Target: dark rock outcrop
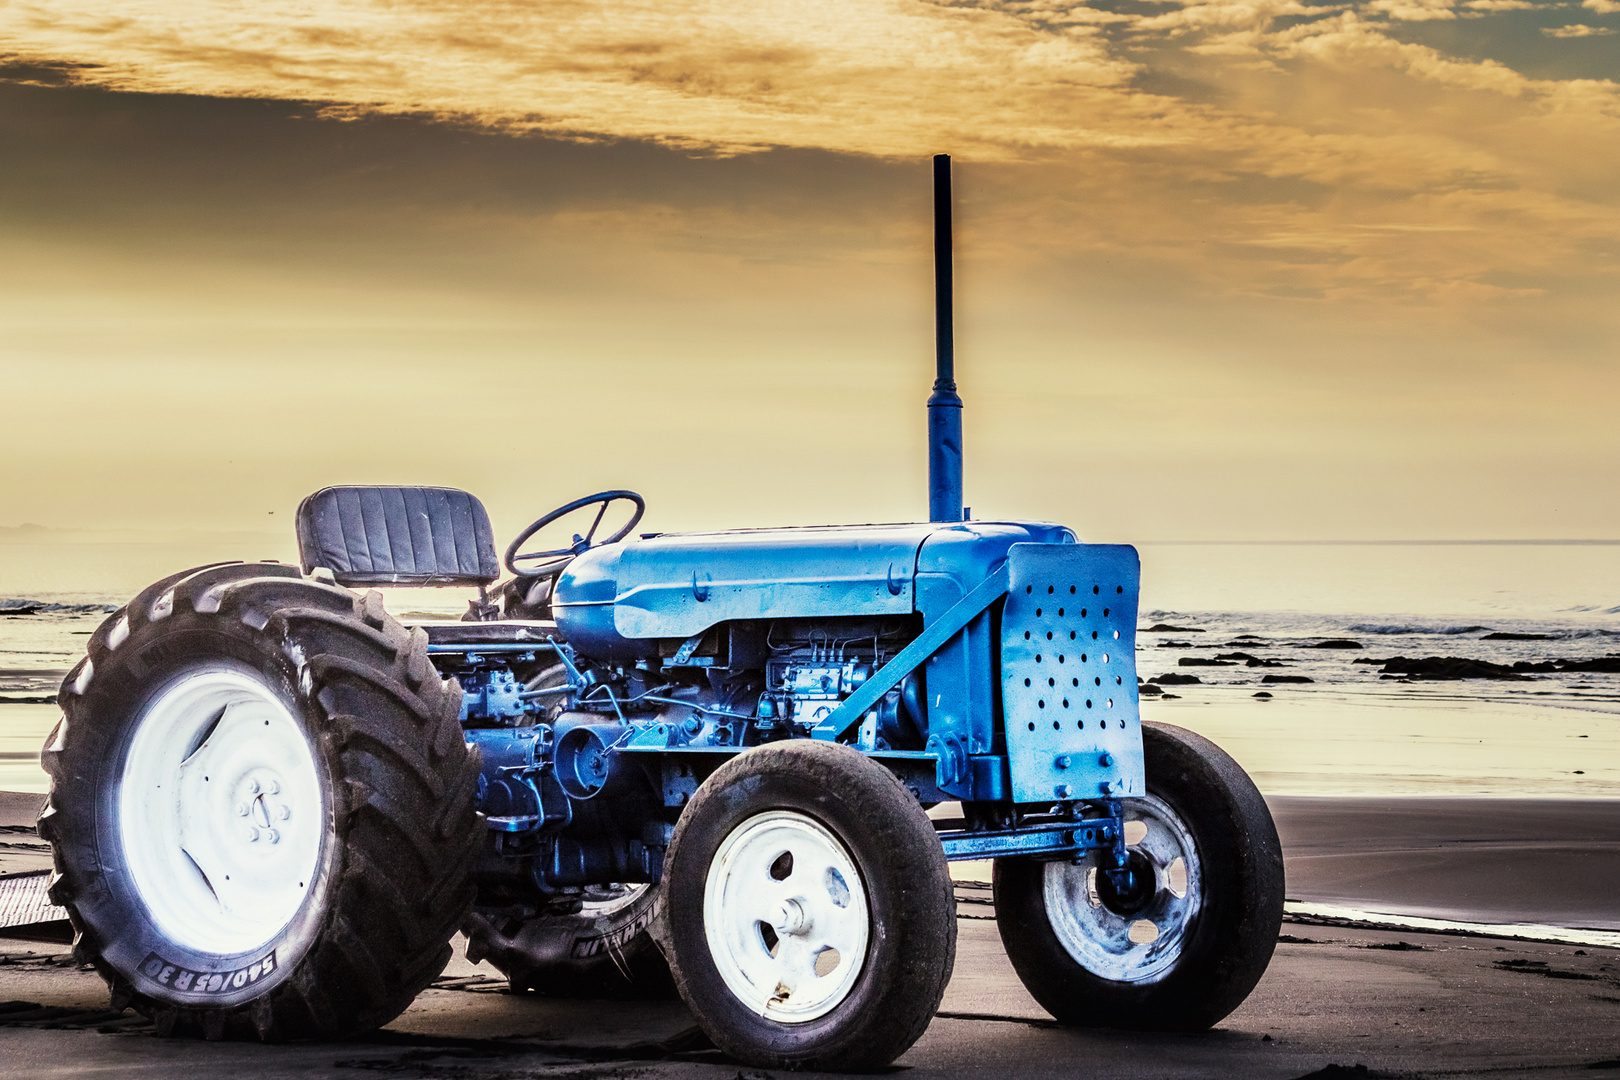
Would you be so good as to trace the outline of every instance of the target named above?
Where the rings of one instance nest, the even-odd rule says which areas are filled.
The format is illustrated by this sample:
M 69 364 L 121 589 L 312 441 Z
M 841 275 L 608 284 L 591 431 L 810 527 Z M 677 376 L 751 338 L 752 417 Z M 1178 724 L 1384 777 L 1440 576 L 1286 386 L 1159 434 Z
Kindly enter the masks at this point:
M 1620 673 L 1620 656 L 1607 657 L 1585 660 L 1565 660 L 1557 661 L 1559 671 L 1611 673 Z M 1515 664 L 1515 671 L 1519 665 Z
M 1428 680 L 1492 679 L 1506 681 L 1525 680 L 1528 676 L 1508 666 L 1469 658 L 1432 656 L 1423 658 L 1392 657 L 1382 661 L 1382 672 L 1387 675 L 1404 676 L 1411 679 Z M 1368 660 L 1373 664 L 1380 661 Z
M 1384 660 L 1357 658 L 1356 663 L 1382 664 L 1384 673 L 1426 679 L 1457 679 L 1480 678 L 1507 680 L 1520 680 L 1536 674 L 1575 673 L 1581 672 L 1602 673 L 1620 673 L 1620 655 L 1588 659 L 1552 659 L 1537 661 L 1519 661 L 1506 665 L 1471 658 L 1449 657 L 1408 658 L 1395 657 Z

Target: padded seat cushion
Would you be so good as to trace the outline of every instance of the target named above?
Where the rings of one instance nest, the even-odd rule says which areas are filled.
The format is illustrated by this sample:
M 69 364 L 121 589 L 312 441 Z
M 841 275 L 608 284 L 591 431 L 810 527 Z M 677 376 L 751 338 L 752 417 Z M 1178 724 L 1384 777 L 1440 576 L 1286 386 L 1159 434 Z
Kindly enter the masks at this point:
M 490 522 L 482 502 L 467 492 L 446 488 L 374 486 L 328 486 L 304 499 L 297 512 L 297 533 L 303 570 L 307 573 L 320 566 L 331 570 L 337 582 L 346 586 L 384 584 L 418 586 L 484 585 L 496 580 L 500 571 Z

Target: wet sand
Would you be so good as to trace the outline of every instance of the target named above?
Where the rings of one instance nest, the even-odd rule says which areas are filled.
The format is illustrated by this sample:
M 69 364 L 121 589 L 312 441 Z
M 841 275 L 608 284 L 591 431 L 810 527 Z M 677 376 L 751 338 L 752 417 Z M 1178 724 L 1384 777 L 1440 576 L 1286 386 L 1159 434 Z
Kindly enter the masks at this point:
M 45 797 L 42 793 L 24 792 L 0 791 L 0 827 L 32 826 Z
M 1058 1028 L 1017 982 L 990 921 L 962 918 L 955 975 L 934 1024 L 896 1066 L 915 1078 L 1118 1078 L 1249 1077 L 1272 1080 L 1456 1077 L 1590 1077 L 1620 1067 L 1620 952 L 1436 935 L 1289 927 L 1266 975 L 1248 1001 L 1211 1032 L 1170 1035 Z M 386 1076 L 476 1080 L 645 1078 L 649 1080 L 761 1080 L 785 1074 L 742 1066 L 709 1048 L 681 1003 L 572 1002 L 510 996 L 501 984 L 460 961 L 386 1029 L 345 1043 L 271 1046 L 156 1038 L 147 1022 L 130 1012 L 110 1013 L 100 980 L 47 947 L 0 942 L 0 1077 L 247 1075 L 264 1078 Z
M 1620 931 L 1620 799 L 1492 799 L 1384 797 L 1322 798 L 1275 796 L 1268 799 L 1284 846 L 1288 899 L 1301 903 L 1338 905 L 1373 912 L 1451 919 L 1477 923 L 1526 923 Z M 0 874 L 49 868 L 48 853 L 30 830 L 43 795 L 0 791 Z M 988 864 L 956 864 L 958 878 L 988 880 Z
M 1342 905 L 1365 910 L 1487 923 L 1534 923 L 1620 931 L 1620 800 L 1271 797 L 1269 801 L 1284 846 L 1289 898 L 1301 901 Z
M 34 831 L 35 820 L 44 799 L 42 794 L 0 791 L 0 880 L 10 875 L 51 869 L 52 863 L 48 845 L 40 839 Z
M 1620 1067 L 1620 949 L 1287 922 L 1270 969 L 1250 999 L 1214 1031 L 1191 1036 L 1059 1029 L 1022 988 L 1006 959 L 981 889 L 960 888 L 958 965 L 938 1017 L 922 1040 L 897 1063 L 915 1077 L 1069 1077 L 1077 1070 L 1118 1078 L 1236 1076 L 1290 1080 L 1312 1076 L 1585 1076 Z M 0 1077 L 165 1076 L 197 1068 L 268 1077 L 353 1076 L 356 1069 L 412 1077 L 510 1077 L 763 1079 L 772 1073 L 739 1067 L 707 1047 L 680 1003 L 584 1003 L 512 997 L 493 969 L 456 958 L 439 982 L 383 1031 L 348 1043 L 273 1047 L 157 1039 L 134 1013 L 110 1014 L 100 978 L 75 968 L 59 944 L 0 941 Z M 1620 887 L 1620 800 L 1425 799 L 1280 797 L 1270 800 L 1285 845 L 1290 898 L 1385 911 L 1434 911 L 1474 921 L 1620 926 L 1613 897 Z M 40 795 L 0 792 L 0 826 L 19 831 L 31 823 Z

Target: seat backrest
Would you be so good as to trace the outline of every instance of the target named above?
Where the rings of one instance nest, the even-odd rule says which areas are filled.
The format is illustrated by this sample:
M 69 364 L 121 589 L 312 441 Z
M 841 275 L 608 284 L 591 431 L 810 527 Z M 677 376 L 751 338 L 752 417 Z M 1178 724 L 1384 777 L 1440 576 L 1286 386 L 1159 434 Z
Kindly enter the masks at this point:
M 430 586 L 487 585 L 500 575 L 490 520 L 481 502 L 469 493 L 450 488 L 374 486 L 337 486 L 325 488 L 305 498 L 298 508 L 296 528 L 303 570 L 307 573 L 319 567 L 329 568 L 338 584 Z

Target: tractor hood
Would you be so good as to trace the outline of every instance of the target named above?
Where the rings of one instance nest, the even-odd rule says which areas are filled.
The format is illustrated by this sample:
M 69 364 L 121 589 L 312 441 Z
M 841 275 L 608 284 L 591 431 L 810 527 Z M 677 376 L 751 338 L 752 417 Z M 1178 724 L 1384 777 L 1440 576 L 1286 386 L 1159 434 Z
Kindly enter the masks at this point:
M 1013 543 L 1073 543 L 1069 529 L 1044 523 L 964 522 L 950 523 L 812 527 L 659 535 L 589 550 L 570 562 L 559 578 L 553 597 L 553 614 L 567 638 L 585 653 L 624 659 L 648 654 L 654 639 L 686 639 L 726 621 L 922 613 L 931 618 L 931 602 L 918 603 L 917 573 L 953 581 L 959 589 L 925 590 L 931 595 L 964 594 L 1001 563 Z

